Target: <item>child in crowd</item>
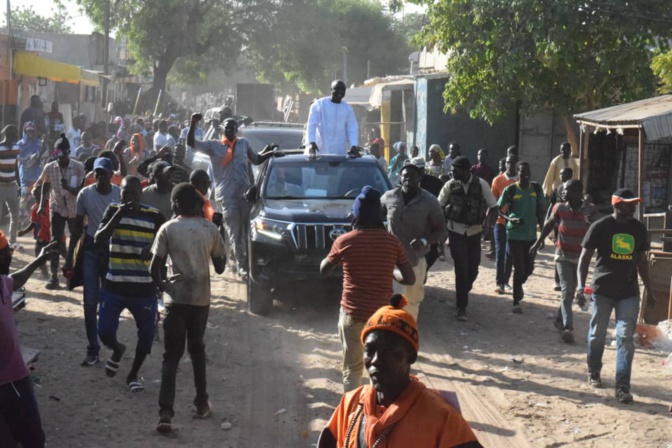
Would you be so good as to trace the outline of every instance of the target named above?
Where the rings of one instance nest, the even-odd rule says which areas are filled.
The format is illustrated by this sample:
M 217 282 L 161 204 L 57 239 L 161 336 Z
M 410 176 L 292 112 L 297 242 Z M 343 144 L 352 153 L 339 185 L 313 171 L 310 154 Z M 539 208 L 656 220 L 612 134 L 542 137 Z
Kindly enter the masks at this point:
M 38 256 L 43 248 L 48 245 L 51 239 L 50 226 L 50 217 L 48 196 L 50 185 L 46 183 L 43 191 L 41 185 L 34 187 L 31 193 L 35 199 L 35 204 L 32 205 L 30 213 L 30 224 L 25 228 L 18 232 L 19 238 L 32 231 L 35 242 L 35 256 Z M 49 279 L 49 274 L 48 269 L 46 265 L 40 266 L 41 275 L 43 279 Z M 37 213 L 41 203 L 43 206 L 44 212 L 41 216 Z M 42 191 L 46 192 L 44 199 L 42 196 Z M 65 234 L 62 241 L 65 242 Z

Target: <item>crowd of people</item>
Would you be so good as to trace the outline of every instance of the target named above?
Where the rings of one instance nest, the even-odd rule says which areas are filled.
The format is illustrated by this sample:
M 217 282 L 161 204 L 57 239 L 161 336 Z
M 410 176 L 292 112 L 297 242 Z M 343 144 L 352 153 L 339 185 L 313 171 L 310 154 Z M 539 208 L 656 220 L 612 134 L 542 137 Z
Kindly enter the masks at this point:
M 479 273 L 483 237 L 493 242 L 496 271 L 495 293 L 513 295 L 512 314 L 523 313 L 526 280 L 533 274 L 536 253 L 549 235 L 555 231 L 555 259 L 561 296 L 555 324 L 564 343 L 574 343 L 572 307 L 592 302 L 587 359 L 590 385 L 602 387 L 601 370 L 606 330 L 613 309 L 617 320 L 616 398 L 622 403 L 631 403 L 630 378 L 634 353 L 633 336 L 639 305 L 638 275 L 651 292 L 646 252 L 649 248 L 645 226 L 633 217 L 639 198 L 627 189 L 617 190 L 612 197 L 613 213 L 602 218 L 584 196 L 581 182 L 573 178 L 578 169 L 564 142 L 542 186 L 533 181 L 529 163 L 519 160 L 517 148 L 511 145 L 496 171 L 489 165 L 487 148 L 480 149 L 475 165 L 462 154 L 459 143 L 449 143 L 446 156 L 439 144 L 428 147 L 428 162 L 417 147 L 399 141 L 393 145 L 396 153 L 389 162 L 382 156 L 386 143 L 379 137 L 369 140 L 368 149 L 391 179 L 393 188 L 385 193 L 366 185 L 352 205 L 352 230 L 336 240 L 319 268 L 324 276 L 343 265 L 343 285 L 338 331 L 343 351 L 343 398 L 320 438 L 319 447 L 377 447 L 384 439 L 388 446 L 476 447 L 481 446 L 453 402 L 425 386 L 409 373 L 420 348 L 418 317 L 428 271 L 448 246 L 454 267 L 456 321 L 466 322 L 470 295 Z M 0 143 L 0 198 L 10 209 L 9 239 L 0 235 L 0 323 L 11 320 L 8 298 L 40 267 L 50 289 L 60 288 L 59 259 L 64 258 L 62 271 L 70 289 L 82 285 L 86 347 L 82 367 L 100 364 L 100 343 L 111 350 L 103 371 L 112 378 L 122 369 L 127 346 L 116 337 L 121 311 L 128 309 L 139 331 L 133 359 L 124 384 L 134 394 L 145 390 L 140 371 L 156 337 L 162 296 L 164 346 L 157 432 L 172 436 L 177 367 L 186 347 L 193 365 L 196 389 L 194 418 L 209 418 L 213 409 L 206 387 L 205 332 L 210 306 L 210 263 L 220 275 L 231 257 L 241 278 L 247 275 L 245 230 L 249 223 L 249 204 L 243 195 L 253 181 L 248 167 L 285 154 L 271 143 L 259 152 L 238 134 L 238 121 L 223 112 L 213 139 L 203 139 L 202 114 L 193 114 L 189 121 L 116 118 L 99 132 L 78 116 L 66 132 L 55 102 L 50 114 L 39 113 L 40 104 L 35 100 L 20 127 L 5 126 Z M 15 325 L 0 325 L 0 378 L 0 398 L 11 404 L 0 408 L 16 438 L 27 448 L 45 446 L 38 408 L 18 347 Z M 360 158 L 356 125 L 345 101 L 346 85 L 335 80 L 331 95 L 314 104 L 308 124 L 307 156 L 328 153 Z M 17 248 L 17 236 L 33 231 L 36 259 L 25 268 L 9 275 L 12 250 Z M 212 173 L 189 166 L 194 151 L 209 155 Z M 592 287 L 586 283 L 593 253 L 598 252 Z M 30 222 L 19 232 L 19 201 Z M 367 370 L 372 384 L 362 386 L 363 370 Z M 11 420 L 11 412 L 22 412 L 22 423 Z M 548 211 L 544 205 L 553 193 L 557 196 Z M 650 307 L 656 302 L 649 292 Z

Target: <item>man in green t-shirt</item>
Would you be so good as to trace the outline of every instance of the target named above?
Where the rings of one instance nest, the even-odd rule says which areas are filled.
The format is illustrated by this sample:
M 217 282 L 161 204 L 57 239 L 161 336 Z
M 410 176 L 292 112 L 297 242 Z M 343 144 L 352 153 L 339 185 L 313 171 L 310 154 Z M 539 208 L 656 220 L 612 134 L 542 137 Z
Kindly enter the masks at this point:
M 519 314 L 523 312 L 520 303 L 524 296 L 523 285 L 533 272 L 535 251 L 531 250 L 537 236 L 537 224 L 541 229 L 544 223 L 543 194 L 539 184 L 530 180 L 531 173 L 529 163 L 522 161 L 517 164 L 518 182 L 510 185 L 504 189 L 498 201 L 501 216 L 507 221 L 506 225 L 509 255 L 513 262 L 513 297 L 514 301 L 513 312 Z

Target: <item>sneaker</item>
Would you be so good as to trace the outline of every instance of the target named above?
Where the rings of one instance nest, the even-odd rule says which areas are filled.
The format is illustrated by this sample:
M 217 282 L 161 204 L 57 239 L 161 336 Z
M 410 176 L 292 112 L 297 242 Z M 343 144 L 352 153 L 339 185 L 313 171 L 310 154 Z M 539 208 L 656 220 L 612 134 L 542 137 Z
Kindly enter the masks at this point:
M 512 312 L 516 314 L 521 314 L 524 312 L 519 304 L 514 304 L 513 307 Z
M 88 354 L 84 360 L 82 361 L 80 365 L 86 367 L 93 366 L 97 364 L 99 364 L 100 360 L 98 355 Z
M 504 286 L 505 292 L 512 292 L 512 287 L 510 285 L 506 284 Z
M 505 285 L 501 284 L 499 285 L 497 285 L 496 289 L 495 287 L 495 292 L 499 294 L 505 294 Z
M 206 406 L 203 408 L 197 408 L 194 412 L 193 416 L 191 416 L 195 419 L 205 419 L 209 418 L 212 414 L 213 410 L 213 406 L 211 402 L 208 402 Z
M 49 290 L 51 290 L 58 289 L 60 285 L 57 277 L 53 277 L 45 284 L 45 288 Z
M 462 322 L 466 322 L 467 320 L 466 310 L 461 309 L 463 310 L 457 310 L 456 320 Z
M 10 244 L 10 248 L 15 251 L 20 251 L 24 248 L 23 247 L 20 243 L 16 242 Z
M 557 284 L 555 284 L 554 287 L 554 291 L 560 291 L 562 290 L 561 285 Z
M 562 342 L 569 344 L 573 344 L 575 341 L 573 333 L 573 331 L 568 329 L 565 329 L 562 333 L 561 338 Z
M 624 404 L 628 404 L 633 402 L 633 397 L 631 393 L 629 392 L 629 388 L 625 387 L 620 387 L 616 389 L 616 391 L 615 396 L 619 402 Z
M 590 373 L 589 376 L 589 385 L 595 388 L 602 388 L 603 385 L 601 379 L 600 373 L 599 372 L 597 373 Z

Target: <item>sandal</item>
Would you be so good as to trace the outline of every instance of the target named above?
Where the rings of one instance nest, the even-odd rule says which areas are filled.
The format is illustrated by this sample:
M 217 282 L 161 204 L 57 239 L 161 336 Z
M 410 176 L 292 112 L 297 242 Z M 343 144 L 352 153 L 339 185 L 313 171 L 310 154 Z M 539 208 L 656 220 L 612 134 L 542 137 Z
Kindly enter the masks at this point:
M 211 402 L 209 401 L 208 400 L 207 407 L 208 408 L 202 409 L 196 409 L 193 415 L 194 420 L 195 419 L 205 419 L 209 418 L 212 414 L 213 410 L 213 406 Z
M 144 391 L 145 387 L 142 383 L 136 380 L 137 381 L 132 381 L 127 384 L 128 390 L 131 392 L 135 393 Z
M 107 376 L 111 378 L 115 376 L 116 376 L 118 370 L 120 366 L 120 362 L 116 362 L 114 361 L 110 358 L 111 359 L 108 359 L 105 365 L 105 371 Z
M 105 371 L 107 376 L 111 378 L 116 376 L 118 370 L 122 359 L 125 352 L 126 348 L 123 344 L 119 344 L 120 346 L 120 352 L 113 352 L 112 356 L 107 360 L 105 367 Z
M 176 438 L 177 436 L 178 427 L 172 425 L 170 419 L 161 419 L 158 424 L 156 428 L 157 433 L 164 436 L 171 438 Z

